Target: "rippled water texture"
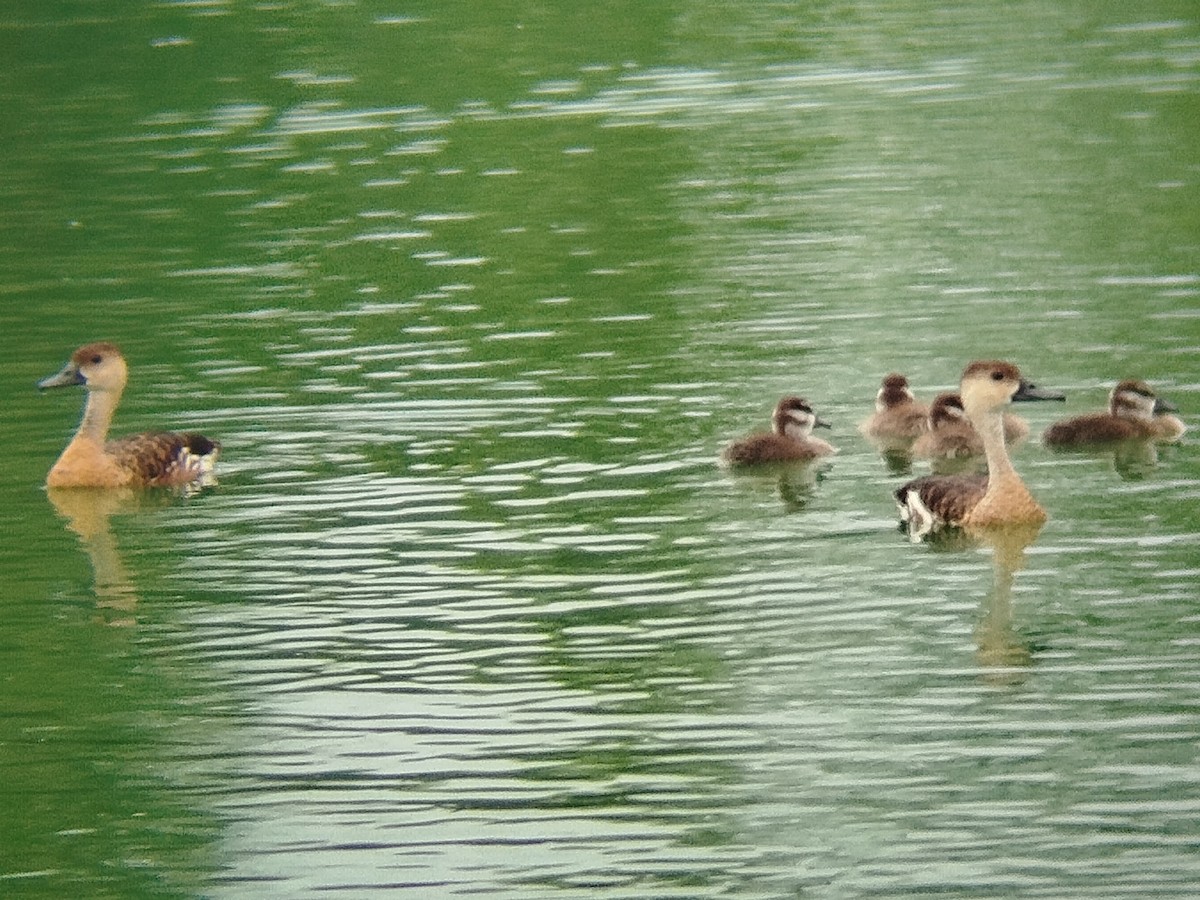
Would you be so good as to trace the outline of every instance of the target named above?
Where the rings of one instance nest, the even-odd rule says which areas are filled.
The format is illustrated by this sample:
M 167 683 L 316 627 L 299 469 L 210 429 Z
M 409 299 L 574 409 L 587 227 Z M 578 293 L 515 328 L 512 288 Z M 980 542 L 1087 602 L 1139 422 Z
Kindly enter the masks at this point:
M 0 327 L 7 338 L 0 756 L 0 895 L 51 897 L 561 896 L 574 897 L 1192 897 L 1200 886 L 1199 464 L 1194 454 L 1200 341 L 1200 20 L 1192 3 L 970 5 L 714 3 L 213 3 L 27 5 L 1 14 Z M 1034 431 L 1015 462 L 1052 519 L 1028 546 L 913 546 L 897 528 L 889 492 L 923 464 L 884 458 L 856 432 L 885 372 L 904 371 L 923 400 L 954 386 L 966 361 L 1004 357 L 1069 401 L 1022 408 Z M 122 344 L 133 370 L 116 428 L 199 428 L 223 441 L 220 487 L 188 498 L 44 492 L 41 481 L 77 419 L 81 396 L 32 390 L 77 344 L 100 337 Z M 1036 437 L 1055 418 L 1101 408 L 1114 381 L 1148 379 L 1193 428 L 1181 443 L 1134 454 L 1048 452 Z M 764 426 L 783 393 L 809 397 L 841 452 L 819 465 L 743 476 L 716 465 L 725 442 Z

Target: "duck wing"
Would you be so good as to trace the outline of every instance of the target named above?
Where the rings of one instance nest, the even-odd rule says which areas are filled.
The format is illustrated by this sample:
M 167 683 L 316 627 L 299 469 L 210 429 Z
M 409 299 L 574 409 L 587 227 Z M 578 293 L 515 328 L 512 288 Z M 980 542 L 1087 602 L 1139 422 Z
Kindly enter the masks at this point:
M 963 474 L 959 475 L 929 475 L 912 480 L 896 490 L 894 495 L 900 514 L 901 521 L 907 524 L 910 537 L 916 541 L 936 528 L 959 525 L 986 493 L 988 482 L 987 475 Z
M 134 483 L 145 486 L 176 486 L 189 484 L 210 476 L 220 449 L 218 442 L 197 433 L 145 432 L 110 441 L 105 450 L 121 468 L 131 473 Z

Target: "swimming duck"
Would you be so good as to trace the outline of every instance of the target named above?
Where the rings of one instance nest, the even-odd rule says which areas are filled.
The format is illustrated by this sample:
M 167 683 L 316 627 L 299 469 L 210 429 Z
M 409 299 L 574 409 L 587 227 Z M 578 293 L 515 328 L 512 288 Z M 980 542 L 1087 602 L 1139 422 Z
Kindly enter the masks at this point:
M 976 361 L 967 366 L 962 377 L 959 391 L 966 416 L 982 438 L 988 469 L 987 475 L 929 475 L 908 482 L 893 493 L 902 519 L 907 525 L 910 537 L 915 541 L 943 526 L 982 527 L 1009 525 L 1041 525 L 1047 514 L 1032 496 L 1013 467 L 1004 440 L 1003 410 L 1011 401 L 1064 400 L 1063 395 L 1041 390 L 1023 379 L 1015 365 L 1000 361 Z
M 76 433 L 48 474 L 45 484 L 51 488 L 98 488 L 184 486 L 211 483 L 213 468 L 221 446 L 215 441 L 196 433 L 146 432 L 109 441 L 106 436 L 127 380 L 127 364 L 119 349 L 109 342 L 95 342 L 78 348 L 61 371 L 39 382 L 38 387 L 44 389 L 83 384 L 88 393 L 82 420 Z
M 965 459 L 984 455 L 984 444 L 978 433 L 967 418 L 960 396 L 956 393 L 944 393 L 938 395 L 930 407 L 927 430 L 912 444 L 912 455 L 916 457 L 937 460 Z M 1029 425 L 1020 417 L 1005 411 L 1003 418 L 1005 443 L 1011 445 L 1025 439 L 1029 432 Z
M 1133 440 L 1176 441 L 1184 434 L 1186 427 L 1180 418 L 1171 414 L 1177 411 L 1175 406 L 1157 395 L 1147 383 L 1137 380 L 1125 380 L 1118 383 L 1110 393 L 1108 413 L 1095 413 L 1062 420 L 1049 426 L 1043 434 L 1043 442 L 1049 446 L 1068 447 Z
M 810 460 L 836 453 L 836 448 L 824 440 L 812 436 L 813 427 L 831 427 L 819 418 L 805 399 L 797 396 L 785 396 L 778 402 L 773 415 L 773 432 L 755 434 L 730 444 L 722 453 L 723 462 L 733 465 L 749 465 Z
M 928 407 L 917 401 L 904 375 L 890 372 L 883 380 L 876 397 L 875 413 L 860 423 L 859 430 L 865 436 L 875 441 L 892 444 L 910 442 L 918 437 L 927 429 Z

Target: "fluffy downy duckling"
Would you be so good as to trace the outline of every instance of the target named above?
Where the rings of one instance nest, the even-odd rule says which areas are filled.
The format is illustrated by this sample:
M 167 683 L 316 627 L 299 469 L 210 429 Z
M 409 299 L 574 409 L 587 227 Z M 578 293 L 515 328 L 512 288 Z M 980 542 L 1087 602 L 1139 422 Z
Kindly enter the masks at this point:
M 1016 366 L 1003 361 L 976 361 L 967 366 L 963 374 L 959 392 L 966 415 L 982 439 L 988 468 L 987 475 L 930 475 L 910 481 L 894 492 L 902 521 L 907 524 L 910 537 L 915 541 L 936 529 L 948 526 L 973 528 L 1012 525 L 1041 525 L 1047 514 L 1032 496 L 1013 467 L 1005 445 L 1003 410 L 1011 401 L 1064 400 L 1063 394 L 1040 390 L 1022 378 Z
M 904 374 L 890 373 L 883 380 L 875 401 L 875 413 L 860 423 L 859 430 L 866 437 L 878 443 L 897 444 L 913 441 L 926 430 L 929 408 L 916 400 Z
M 1176 407 L 1156 394 L 1146 382 L 1138 380 L 1125 380 L 1118 383 L 1110 393 L 1109 412 L 1090 414 L 1062 420 L 1049 426 L 1043 434 L 1043 442 L 1049 446 L 1063 448 L 1109 443 L 1130 440 L 1176 441 L 1187 431 L 1183 421 L 1172 413 L 1176 412 Z
M 914 457 L 937 460 L 961 459 L 983 455 L 984 449 L 982 439 L 968 420 L 960 396 L 955 393 L 944 393 L 938 395 L 930 407 L 927 430 L 912 444 L 912 453 Z
M 836 448 L 824 440 L 812 436 L 813 427 L 831 427 L 819 418 L 805 399 L 797 396 L 785 396 L 778 402 L 773 415 L 773 432 L 755 434 L 730 444 L 722 453 L 722 459 L 726 464 L 740 466 L 810 460 L 836 453 Z
M 953 460 L 984 456 L 983 441 L 968 419 L 960 396 L 956 393 L 944 393 L 938 395 L 930 407 L 927 430 L 912 444 L 912 456 L 920 458 L 935 460 Z M 1029 433 L 1029 426 L 1021 417 L 1005 412 L 1003 418 L 1005 444 L 1010 446 L 1025 439 Z
M 47 475 L 46 486 L 52 488 L 102 488 L 184 486 L 212 483 L 213 468 L 221 446 L 215 441 L 196 433 L 146 432 L 109 441 L 106 436 L 127 380 L 127 364 L 119 349 L 109 342 L 96 342 L 78 348 L 60 372 L 39 382 L 38 387 L 42 389 L 81 385 L 88 391 L 82 420 L 76 433 Z

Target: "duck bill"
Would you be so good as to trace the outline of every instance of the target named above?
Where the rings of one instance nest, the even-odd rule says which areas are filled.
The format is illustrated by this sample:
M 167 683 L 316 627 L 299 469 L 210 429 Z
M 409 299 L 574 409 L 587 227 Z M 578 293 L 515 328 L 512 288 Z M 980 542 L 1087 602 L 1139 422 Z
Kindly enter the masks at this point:
M 45 389 L 72 386 L 85 384 L 86 380 L 77 367 L 72 363 L 68 363 L 61 371 L 38 382 L 36 386 L 40 389 Z
M 1015 401 L 1065 401 L 1065 395 L 1060 392 L 1042 389 L 1022 378 L 1018 389 L 1011 399 Z
M 1153 408 L 1153 414 L 1157 415 L 1177 412 L 1177 407 L 1172 403 L 1162 398 L 1156 398 Z
M 814 427 L 820 427 L 832 430 L 832 426 L 827 422 L 823 420 L 818 417 L 814 417 L 814 421 L 813 423 Z

